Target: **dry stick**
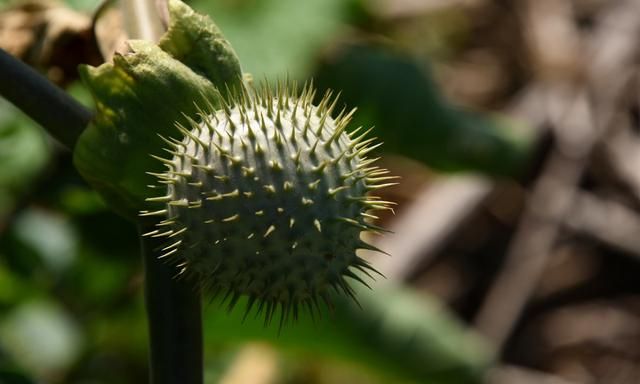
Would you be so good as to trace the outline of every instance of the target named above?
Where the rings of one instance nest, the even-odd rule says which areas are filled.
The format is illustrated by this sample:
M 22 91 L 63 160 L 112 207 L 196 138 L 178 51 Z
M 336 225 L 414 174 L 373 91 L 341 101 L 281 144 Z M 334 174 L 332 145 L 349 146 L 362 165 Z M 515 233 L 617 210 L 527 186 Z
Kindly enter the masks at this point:
M 509 248 L 505 265 L 490 291 L 476 319 L 476 324 L 479 330 L 492 340 L 499 348 L 509 335 L 521 311 L 539 279 L 554 245 L 562 217 L 568 213 L 579 180 L 586 166 L 587 156 L 593 144 L 591 142 L 580 156 L 570 156 L 555 148 L 549 158 L 540 177 L 534 186 L 532 194 L 513 240 Z M 563 129 L 579 129 L 582 124 L 589 126 L 590 117 L 586 105 L 576 106 L 570 116 L 574 124 L 563 123 Z M 577 104 L 585 104 L 584 100 Z
M 627 252 L 631 256 L 640 261 L 640 217 L 635 211 L 616 201 L 604 199 L 587 192 L 581 192 L 577 196 L 569 214 L 564 221 L 565 226 L 573 231 L 586 234 L 614 248 Z
M 640 138 L 637 133 L 633 131 L 632 123 L 627 115 L 623 115 L 621 123 L 618 130 L 612 133 L 606 142 L 604 148 L 604 161 L 606 166 L 610 167 L 612 175 L 607 174 L 607 178 L 613 176 L 616 182 L 622 185 L 634 196 L 636 203 L 640 203 L 640 162 Z
M 579 384 L 579 383 L 567 380 L 561 377 L 542 372 L 515 366 L 501 365 L 490 370 L 487 376 L 486 381 L 487 384 Z
M 493 184 L 487 179 L 474 175 L 464 175 L 434 181 L 417 193 L 416 200 L 391 222 L 389 229 L 394 233 L 384 236 L 374 238 L 375 246 L 389 253 L 392 257 L 375 252 L 371 252 L 373 261 L 379 271 L 384 274 L 387 280 L 402 281 L 408 279 L 415 269 L 429 262 L 449 239 L 464 220 L 479 207 L 492 190 Z
M 626 70 L 632 64 L 639 44 L 633 40 L 640 30 L 640 4 L 633 0 L 620 2 L 602 21 L 603 29 L 596 37 L 595 56 L 588 61 L 589 90 L 576 91 L 565 117 L 557 123 L 557 142 L 531 195 L 517 231 L 507 253 L 507 259 L 503 268 L 490 290 L 476 320 L 477 328 L 495 342 L 496 348 L 500 350 L 512 331 L 522 311 L 538 282 L 553 248 L 564 217 L 568 213 L 577 190 L 577 184 L 585 168 L 590 153 L 602 135 L 615 121 L 616 106 L 623 95 L 634 73 Z M 568 104 L 558 103 L 557 96 L 563 93 L 555 90 L 550 93 L 549 107 L 557 108 Z M 592 129 L 584 130 L 592 124 Z M 595 115 L 590 116 L 591 109 Z
M 92 117 L 92 112 L 85 108 L 65 92 L 57 87 L 43 76 L 27 65 L 0 49 L 0 96 L 4 97 L 40 125 L 56 139 L 68 148 L 72 149 L 78 137 L 86 127 Z

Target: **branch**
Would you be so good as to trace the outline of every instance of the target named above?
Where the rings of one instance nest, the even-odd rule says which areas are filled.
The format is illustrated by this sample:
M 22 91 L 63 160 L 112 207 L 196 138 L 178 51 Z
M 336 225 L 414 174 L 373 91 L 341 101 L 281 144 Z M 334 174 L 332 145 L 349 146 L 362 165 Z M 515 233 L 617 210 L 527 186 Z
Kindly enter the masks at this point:
M 569 381 L 560 376 L 555 375 L 522 367 L 505 365 L 500 365 L 490 370 L 485 383 L 490 384 L 579 384 L 573 381 Z
M 92 112 L 80 104 L 65 92 L 54 85 L 46 78 L 27 65 L 0 49 L 0 95 L 12 103 L 45 129 L 48 133 L 69 149 L 73 148 L 79 136 L 92 118 Z
M 420 268 L 429 263 L 446 242 L 450 240 L 460 226 L 478 207 L 487 197 L 492 190 L 493 185 L 489 180 L 473 175 L 465 175 L 437 180 L 431 183 L 416 194 L 416 198 L 402 214 L 394 217 L 389 228 L 394 235 L 371 238 L 375 246 L 392 255 L 391 257 L 375 252 L 370 252 L 377 269 L 386 276 L 387 280 L 409 280 Z M 428 222 L 423 219 L 429 217 Z
M 200 291 L 186 280 L 174 278 L 177 272 L 176 268 L 158 259 L 155 250 L 163 244 L 162 240 L 141 236 L 143 262 L 145 274 L 145 298 L 147 310 L 150 344 L 150 384 L 203 384 L 203 351 Z
M 571 230 L 586 234 L 614 248 L 625 252 L 636 260 L 640 260 L 640 220 L 640 216 L 632 209 L 617 201 L 600 197 L 588 192 L 581 192 L 574 198 L 574 205 L 564 220 L 564 225 Z
M 489 291 L 475 321 L 477 328 L 495 343 L 498 350 L 502 349 L 515 327 L 542 275 L 554 248 L 560 231 L 580 191 L 580 181 L 588 165 L 592 152 L 616 123 L 620 106 L 628 94 L 638 70 L 635 61 L 638 51 L 637 35 L 640 30 L 639 3 L 633 0 L 626 0 L 616 5 L 598 24 L 602 26 L 593 39 L 595 42 L 584 55 L 587 86 L 567 86 L 566 82 L 547 79 L 545 102 L 547 119 L 555 133 L 555 145 L 534 186 L 517 230 L 509 247 L 504 265 Z M 609 27 L 615 19 L 616 28 Z M 534 4 L 534 0 L 528 0 L 528 4 Z

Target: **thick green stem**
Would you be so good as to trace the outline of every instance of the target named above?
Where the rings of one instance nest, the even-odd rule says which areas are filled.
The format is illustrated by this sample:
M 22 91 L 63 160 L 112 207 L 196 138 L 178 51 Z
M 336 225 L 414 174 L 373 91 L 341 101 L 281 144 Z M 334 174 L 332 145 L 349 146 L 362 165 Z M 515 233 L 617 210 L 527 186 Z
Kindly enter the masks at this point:
M 92 117 L 92 112 L 80 104 L 65 92 L 53 84 L 46 78 L 27 65 L 0 49 L 0 95 L 12 103 L 51 134 L 56 139 L 69 148 L 73 148 L 77 139 L 86 127 Z
M 169 265 L 158 259 L 156 249 L 162 245 L 162 241 L 152 238 L 142 236 L 142 247 L 145 275 L 145 296 L 149 326 L 150 348 L 150 384 L 203 384 L 203 360 L 201 306 L 200 291 L 186 279 L 175 279 L 177 269 L 173 266 Z

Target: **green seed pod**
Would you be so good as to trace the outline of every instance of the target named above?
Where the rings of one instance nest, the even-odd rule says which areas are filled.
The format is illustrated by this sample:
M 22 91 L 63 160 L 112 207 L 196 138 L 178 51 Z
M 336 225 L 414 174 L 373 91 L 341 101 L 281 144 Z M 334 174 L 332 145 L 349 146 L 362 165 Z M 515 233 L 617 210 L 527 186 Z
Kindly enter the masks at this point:
M 262 93 L 244 90 L 220 110 L 201 114 L 201 123 L 191 119 L 189 126 L 178 126 L 182 139 L 166 138 L 168 157 L 155 156 L 166 166 L 166 172 L 156 174 L 159 185 L 166 185 L 166 194 L 148 199 L 164 205 L 155 211 L 142 211 L 141 216 L 161 216 L 156 228 L 146 236 L 166 237 L 167 242 L 160 257 L 170 260 L 179 266 L 181 274 L 196 277 L 209 292 L 225 295 L 231 309 L 242 295 L 248 296 L 247 313 L 255 303 L 268 322 L 276 310 L 281 311 L 281 319 L 296 317 L 300 306 L 313 312 L 320 299 L 328 302 L 328 294 L 334 290 L 354 297 L 354 292 L 345 279 L 350 278 L 365 284 L 358 270 L 366 275 L 375 270 L 355 253 L 359 249 L 376 249 L 359 238 L 362 231 L 381 231 L 369 222 L 372 209 L 390 209 L 390 203 L 366 194 L 371 190 L 389 185 L 388 171 L 376 167 L 366 155 L 377 146 L 359 128 L 348 134 L 346 129 L 352 113 L 341 112 L 334 120 L 331 116 L 337 101 L 327 94 L 316 107 L 311 103 L 315 92 L 307 85 L 299 96 L 287 85 L 280 85 L 274 94 L 267 86 Z

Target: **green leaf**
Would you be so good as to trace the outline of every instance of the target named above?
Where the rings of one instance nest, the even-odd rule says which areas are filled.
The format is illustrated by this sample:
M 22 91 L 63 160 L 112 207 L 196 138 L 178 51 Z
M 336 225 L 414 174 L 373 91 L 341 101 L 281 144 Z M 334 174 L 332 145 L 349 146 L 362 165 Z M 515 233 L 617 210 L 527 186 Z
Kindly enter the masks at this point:
M 8 355 L 22 367 L 26 368 L 41 379 L 45 378 L 56 372 L 63 371 L 72 365 L 79 356 L 83 341 L 83 335 L 78 325 L 68 312 L 52 302 L 48 301 L 33 301 L 22 304 L 0 321 L 0 335 L 1 345 Z
M 313 66 L 320 51 L 343 32 L 349 13 L 349 0 L 223 0 L 217 1 L 197 0 L 192 3 L 194 8 L 211 15 L 224 32 L 240 57 L 244 70 L 253 74 L 258 79 L 267 78 L 271 79 L 282 78 L 287 74 L 292 78 L 300 78 L 307 77 Z
M 16 369 L 10 366 L 0 365 L 0 383 L 13 384 L 35 384 L 35 382 L 23 373 Z
M 148 208 L 144 200 L 153 194 L 148 186 L 156 180 L 146 172 L 161 172 L 164 166 L 150 155 L 162 155 L 165 144 L 160 137 L 180 137 L 175 123 L 186 125 L 189 117 L 197 120 L 198 106 L 204 109 L 209 105 L 219 106 L 221 101 L 220 89 L 233 88 L 242 78 L 237 58 L 217 29 L 209 19 L 196 14 L 178 0 L 172 0 L 169 4 L 171 22 L 168 32 L 162 39 L 159 47 L 145 41 L 130 41 L 131 53 L 115 56 L 113 61 L 96 68 L 85 66 L 81 68 L 81 77 L 93 96 L 97 109 L 96 117 L 80 137 L 74 151 L 74 163 L 79 171 L 102 196 L 113 210 L 135 221 L 139 211 Z
M 530 143 L 526 137 L 519 137 L 504 127 L 504 122 L 500 123 L 484 115 L 453 106 L 443 99 L 431 75 L 412 59 L 383 46 L 352 45 L 342 49 L 319 69 L 316 81 L 320 88 L 341 89 L 344 103 L 359 107 L 352 125 L 376 126 L 375 133 L 384 143 L 384 150 L 406 156 L 423 162 L 435 168 L 447 171 L 474 170 L 496 175 L 511 176 L 521 171 L 529 153 Z
M 240 303 L 229 314 L 225 314 L 216 301 L 205 314 L 205 345 L 224 343 L 234 344 L 252 340 L 265 340 L 284 348 L 294 351 L 350 361 L 388 378 L 435 384 L 471 384 L 481 382 L 482 375 L 492 361 L 493 353 L 484 341 L 467 329 L 432 298 L 417 295 L 409 290 L 387 283 L 380 283 L 375 286 L 373 291 L 358 286 L 357 296 L 362 305 L 362 309 L 355 306 L 348 300 L 338 296 L 334 297 L 335 308 L 334 312 L 326 311 L 314 320 L 306 313 L 302 314 L 295 325 L 283 327 L 279 332 L 277 323 L 264 327 L 261 317 L 249 315 L 242 324 L 245 302 Z
M 11 105 L 0 98 L 0 164 L 2 164 L 2 172 L 0 172 L 0 217 L 10 211 L 19 195 L 24 192 L 37 175 L 45 168 L 50 155 L 50 148 L 41 130 Z
M 52 271 L 56 272 L 60 272 L 66 269 L 73 263 L 77 253 L 77 235 L 68 219 L 64 216 L 40 209 L 32 208 L 22 211 L 16 220 L 12 228 L 17 238 L 36 252 L 46 267 Z

